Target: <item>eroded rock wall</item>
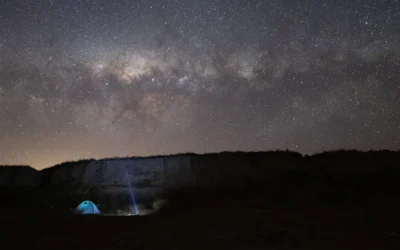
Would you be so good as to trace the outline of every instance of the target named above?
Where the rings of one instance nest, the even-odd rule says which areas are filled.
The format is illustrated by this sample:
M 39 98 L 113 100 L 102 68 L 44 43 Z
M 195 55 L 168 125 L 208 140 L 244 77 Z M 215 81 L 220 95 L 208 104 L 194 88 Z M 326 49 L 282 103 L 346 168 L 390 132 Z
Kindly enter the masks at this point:
M 199 155 L 193 154 L 139 158 L 127 158 L 95 160 L 87 160 L 76 162 L 69 162 L 40 171 L 29 168 L 21 171 L 14 167 L 10 167 L 4 174 L 0 174 L 0 185 L 8 186 L 15 185 L 22 185 L 36 187 L 40 192 L 40 198 L 45 203 L 50 201 L 54 204 L 74 204 L 83 199 L 92 199 L 101 203 L 112 203 L 118 206 L 122 203 L 132 203 L 133 198 L 139 200 L 152 199 L 162 196 L 169 191 L 194 188 L 195 189 L 207 189 L 216 190 L 221 189 L 240 188 L 254 183 L 276 179 L 284 168 L 290 169 L 298 167 L 303 157 L 299 154 L 259 153 L 239 153 L 228 152 L 224 153 Z
M 395 195 L 399 186 L 398 181 L 400 174 L 400 152 L 381 151 L 375 152 L 339 151 L 304 157 L 297 153 L 285 151 L 277 152 L 254 152 L 250 153 L 228 152 L 201 155 L 191 154 L 158 157 L 93 160 L 85 160 L 77 162 L 69 162 L 40 171 L 27 167 L 0 167 L 0 194 L 3 201 L 7 199 L 17 204 L 35 203 L 38 199 L 46 205 L 68 207 L 74 207 L 84 199 L 90 199 L 101 204 L 113 204 L 114 208 L 126 204 L 132 204 L 133 197 L 139 202 L 144 200 L 157 198 L 172 190 L 189 190 L 189 196 L 194 195 L 189 188 L 206 189 L 207 194 L 215 191 L 234 188 L 250 193 L 254 191 L 268 192 L 272 197 L 287 197 L 288 192 L 308 192 L 309 197 L 336 202 L 346 199 L 351 200 L 350 191 L 354 193 L 353 197 L 358 197 L 382 194 Z
M 200 188 L 204 187 L 211 188 L 240 186 L 250 182 L 264 181 L 269 178 L 275 178 L 274 169 L 289 169 L 298 167 L 301 157 L 296 156 L 291 158 L 286 155 L 276 156 L 273 159 L 260 153 L 223 153 L 219 154 L 196 155 L 192 154 L 160 157 L 144 158 L 92 160 L 84 163 L 66 166 L 61 166 L 50 170 L 46 179 L 46 186 L 57 187 L 74 190 L 75 189 L 85 190 L 94 189 L 100 189 L 104 192 L 115 192 L 111 190 L 123 190 L 129 188 L 133 188 L 139 192 L 141 190 L 148 192 L 152 190 L 160 191 L 188 187 Z
M 45 197 L 52 197 L 59 196 L 58 202 L 64 202 L 59 200 L 73 199 L 73 202 L 78 199 L 95 199 L 105 201 L 111 201 L 114 203 L 119 200 L 131 200 L 133 195 L 137 198 L 145 197 L 154 198 L 162 192 L 163 186 L 165 181 L 163 159 L 159 158 L 139 158 L 135 159 L 115 159 L 93 160 L 78 164 L 70 164 L 47 169 L 42 172 L 46 176 L 41 186 Z

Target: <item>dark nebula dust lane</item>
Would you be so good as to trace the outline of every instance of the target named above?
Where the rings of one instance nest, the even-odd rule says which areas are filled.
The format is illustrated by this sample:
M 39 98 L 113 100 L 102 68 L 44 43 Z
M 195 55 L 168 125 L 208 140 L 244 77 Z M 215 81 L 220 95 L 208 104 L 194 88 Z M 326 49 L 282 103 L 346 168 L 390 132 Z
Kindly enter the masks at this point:
M 386 1 L 274 1 L 219 1 L 203 0 L 107 1 L 103 0 L 83 1 L 50 0 L 44 1 L 1 0 L 0 5 L 0 164 L 28 164 L 38 169 L 68 160 L 122 156 L 166 154 L 192 151 L 196 153 L 235 150 L 262 150 L 289 149 L 308 154 L 337 148 L 366 150 L 373 149 L 400 149 L 400 8 L 400 2 L 396 0 Z

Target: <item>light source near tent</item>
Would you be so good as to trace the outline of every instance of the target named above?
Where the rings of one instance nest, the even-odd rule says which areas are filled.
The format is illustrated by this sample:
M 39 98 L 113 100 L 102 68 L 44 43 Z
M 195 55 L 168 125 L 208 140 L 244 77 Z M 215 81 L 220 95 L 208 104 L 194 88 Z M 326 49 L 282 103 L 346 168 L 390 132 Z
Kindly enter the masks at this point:
M 96 205 L 91 201 L 88 200 L 84 201 L 77 206 L 74 211 L 75 214 L 84 215 L 91 214 L 95 215 L 108 216 L 143 216 L 152 214 L 157 212 L 163 206 L 169 202 L 163 199 L 158 199 L 153 201 L 151 208 L 147 207 L 142 204 L 134 204 L 123 209 L 118 209 L 112 212 L 104 212 L 100 213 L 100 211 Z
M 132 207 L 130 206 L 124 209 L 119 209 L 107 215 L 116 216 L 142 216 L 151 214 L 155 212 L 157 212 L 153 209 L 149 209 L 144 206 L 141 204 L 136 204 Z M 105 215 L 104 213 L 103 215 Z
M 142 204 L 137 204 L 133 205 L 134 207 L 131 206 L 124 209 L 119 209 L 114 212 L 108 213 L 102 213 L 102 215 L 107 216 L 141 216 L 150 215 L 157 212 L 160 209 L 168 203 L 168 201 L 164 199 L 158 199 L 153 201 L 151 208 L 147 207 Z

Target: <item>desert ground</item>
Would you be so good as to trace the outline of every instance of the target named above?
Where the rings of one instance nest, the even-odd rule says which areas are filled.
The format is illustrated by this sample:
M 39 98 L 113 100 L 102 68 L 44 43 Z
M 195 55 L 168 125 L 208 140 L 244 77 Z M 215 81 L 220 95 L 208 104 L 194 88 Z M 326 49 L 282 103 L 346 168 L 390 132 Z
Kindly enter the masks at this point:
M 0 222 L 2 229 L 2 249 L 326 249 L 400 249 L 400 203 L 393 197 L 388 198 L 376 197 L 362 204 L 348 204 L 330 205 L 312 204 L 301 199 L 273 201 L 257 197 L 222 197 L 209 201 L 199 201 L 182 205 L 169 207 L 153 215 L 124 217 L 120 216 L 81 216 L 73 215 L 67 211 L 31 211 L 28 204 L 22 208 L 2 212 Z

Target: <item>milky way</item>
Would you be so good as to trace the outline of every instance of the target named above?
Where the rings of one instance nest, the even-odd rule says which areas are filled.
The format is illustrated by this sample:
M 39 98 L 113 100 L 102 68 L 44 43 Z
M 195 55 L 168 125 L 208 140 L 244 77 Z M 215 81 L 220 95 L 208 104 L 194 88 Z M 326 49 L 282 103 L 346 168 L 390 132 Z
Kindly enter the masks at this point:
M 282 1 L 244 1 L 179 0 L 135 1 L 69 1 L 13 1 L 1 0 L 0 5 L 0 164 L 28 164 L 38 169 L 68 160 L 122 156 L 141 156 L 188 152 L 198 153 L 237 150 L 264 150 L 287 149 L 307 154 L 336 149 L 400 149 L 400 1 Z

